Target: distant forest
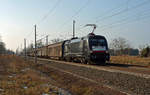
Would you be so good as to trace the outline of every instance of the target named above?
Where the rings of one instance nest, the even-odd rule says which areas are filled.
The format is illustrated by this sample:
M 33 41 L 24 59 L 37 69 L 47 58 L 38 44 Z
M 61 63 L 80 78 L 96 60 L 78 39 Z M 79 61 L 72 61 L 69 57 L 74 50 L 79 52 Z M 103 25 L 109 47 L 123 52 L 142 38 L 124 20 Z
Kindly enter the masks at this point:
M 144 45 L 139 47 L 139 49 L 136 49 L 132 48 L 131 44 L 128 42 L 129 41 L 124 38 L 120 37 L 118 38 L 112 39 L 112 40 L 109 46 L 109 51 L 110 55 L 114 56 L 123 55 L 138 56 L 145 57 L 149 57 L 150 55 L 150 46 L 149 45 L 145 45 L 144 47 Z

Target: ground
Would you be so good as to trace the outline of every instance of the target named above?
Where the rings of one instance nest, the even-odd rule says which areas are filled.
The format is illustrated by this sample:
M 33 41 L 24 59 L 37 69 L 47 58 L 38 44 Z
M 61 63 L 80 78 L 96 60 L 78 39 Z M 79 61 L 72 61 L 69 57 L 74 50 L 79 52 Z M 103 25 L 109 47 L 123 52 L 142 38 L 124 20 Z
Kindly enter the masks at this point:
M 0 58 L 0 95 L 71 95 L 124 95 L 129 94 L 133 95 L 134 94 L 149 95 L 150 91 L 148 88 L 150 87 L 149 74 L 150 74 L 148 66 L 149 66 L 149 58 L 143 59 L 144 58 L 134 57 L 128 57 L 124 56 L 118 57 L 112 57 L 111 62 L 115 62 L 117 63 L 113 64 L 110 63 L 104 66 L 88 65 L 83 64 L 59 61 L 58 62 L 53 60 L 52 61 L 45 59 L 41 59 L 43 60 L 38 59 L 38 63 L 36 64 L 34 63 L 33 58 L 29 58 L 26 60 L 22 57 L 17 56 L 13 55 L 1 55 Z M 136 64 L 134 65 L 122 65 L 124 64 Z M 120 63 L 124 63 L 121 65 L 116 65 Z M 136 63 L 139 62 L 140 60 L 140 63 Z M 144 76 L 142 75 L 145 74 Z
M 15 56 L 0 56 L 0 95 L 45 95 L 47 94 L 56 95 L 60 92 L 58 92 L 58 88 L 51 86 L 50 82 L 52 82 L 45 76 L 40 74 L 40 72 L 34 71 L 36 70 L 30 68 L 32 64 L 28 64 L 25 62 L 24 62 L 22 58 Z
M 34 64 L 34 62 L 30 61 L 24 61 L 24 59 L 20 57 L 11 55 L 7 55 L 3 56 L 0 56 L 0 95 L 71 95 L 69 94 L 76 95 L 105 95 L 106 92 L 107 94 L 108 95 L 113 95 L 114 93 L 120 95 L 125 95 L 117 91 L 113 90 L 109 88 L 103 86 L 75 76 L 55 69 L 56 68 L 52 68 L 42 63 Z

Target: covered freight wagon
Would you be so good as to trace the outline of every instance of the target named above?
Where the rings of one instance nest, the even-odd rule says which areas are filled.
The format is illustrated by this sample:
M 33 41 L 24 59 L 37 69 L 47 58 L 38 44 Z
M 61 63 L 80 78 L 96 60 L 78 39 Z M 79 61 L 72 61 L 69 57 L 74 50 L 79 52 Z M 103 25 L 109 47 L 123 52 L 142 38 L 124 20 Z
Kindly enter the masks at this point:
M 61 59 L 63 56 L 63 43 L 65 42 L 61 42 L 53 44 L 47 46 L 47 51 L 48 57 L 55 59 Z

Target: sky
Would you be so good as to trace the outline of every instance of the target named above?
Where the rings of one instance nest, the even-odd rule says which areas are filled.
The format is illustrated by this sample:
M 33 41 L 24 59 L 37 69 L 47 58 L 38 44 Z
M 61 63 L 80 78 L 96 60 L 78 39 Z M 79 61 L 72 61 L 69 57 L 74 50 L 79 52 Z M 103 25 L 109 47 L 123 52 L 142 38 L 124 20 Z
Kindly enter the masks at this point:
M 27 45 L 28 45 L 34 42 L 34 25 L 37 24 L 37 39 L 41 39 L 47 35 L 49 35 L 49 40 L 57 38 L 64 39 L 68 39 L 72 37 L 72 23 L 74 19 L 76 21 L 75 28 L 76 36 L 79 37 L 85 36 L 92 31 L 92 27 L 83 27 L 87 24 L 97 24 L 97 29 L 95 30 L 95 34 L 105 36 L 109 43 L 115 38 L 122 37 L 126 39 L 130 43 L 133 48 L 137 48 L 142 45 L 150 44 L 150 0 L 1 0 L 0 7 L 0 34 L 2 37 L 2 39 L 5 43 L 7 48 L 15 51 L 18 48 L 24 48 L 24 38 L 27 39 Z

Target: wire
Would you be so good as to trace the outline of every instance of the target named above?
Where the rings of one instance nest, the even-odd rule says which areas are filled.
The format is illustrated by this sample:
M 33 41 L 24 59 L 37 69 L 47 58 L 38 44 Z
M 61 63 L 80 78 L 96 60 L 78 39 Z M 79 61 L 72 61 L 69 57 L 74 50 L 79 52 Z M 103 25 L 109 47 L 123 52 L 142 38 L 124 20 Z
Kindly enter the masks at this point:
M 85 4 L 76 11 L 74 15 L 73 15 L 66 21 L 60 26 L 61 28 L 67 24 L 69 22 L 70 22 L 71 19 L 76 16 L 85 8 L 86 8 L 86 7 L 90 2 L 90 0 L 87 0 Z M 60 29 L 59 27 L 58 29 Z
M 117 27 L 121 25 L 127 24 L 131 24 L 131 23 L 143 20 L 149 19 L 150 18 L 150 14 L 145 14 L 147 15 L 143 15 L 141 16 L 143 17 L 135 18 L 133 19 L 128 22 L 126 22 L 123 20 L 121 20 L 125 22 L 121 23 L 115 24 L 109 27 L 107 27 L 101 30 L 101 32 L 103 32 L 111 28 L 111 29 Z M 108 31 L 107 32 L 109 37 L 108 38 L 112 39 L 112 36 L 111 38 L 112 34 L 112 33 Z M 143 11 L 142 15 L 143 13 L 144 13 Z M 119 21 L 118 20 L 118 22 L 119 22 Z
M 60 3 L 61 1 L 62 0 L 57 0 L 56 4 L 52 7 L 53 8 L 49 10 L 49 12 L 37 23 L 39 24 L 45 20 L 57 7 Z
M 33 31 L 29 32 L 30 33 L 26 35 L 25 38 L 29 37 L 27 38 L 29 38 L 34 31 L 32 30 Z
M 139 21 L 149 19 L 150 17 L 150 15 L 146 15 L 148 16 L 145 16 L 141 19 L 134 19 L 133 21 L 122 23 L 119 25 L 125 24 L 129 24 L 130 23 Z M 100 32 L 103 32 L 107 30 L 109 28 L 105 29 L 102 31 Z M 113 27 L 109 27 L 111 28 L 115 28 L 115 26 Z M 108 31 L 107 33 L 108 33 L 112 33 Z M 111 37 L 112 36 L 108 37 L 111 38 Z M 118 26 L 117 24 L 116 26 Z M 111 34 L 111 35 L 112 35 L 113 34 Z
M 150 0 L 148 0 L 135 6 L 131 8 L 127 8 L 123 10 L 109 16 L 107 16 L 96 21 L 98 23 L 100 21 L 113 17 L 119 15 L 128 11 L 135 10 L 136 8 L 140 8 L 139 7 L 149 3 L 150 1 Z
M 122 8 L 122 7 L 124 4 L 124 3 L 114 8 L 107 11 L 106 11 L 104 15 L 100 15 L 96 17 L 95 18 L 97 22 L 98 18 L 100 18 L 114 11 L 115 10 Z M 130 0 L 125 1 L 127 2 L 127 7 L 128 9 L 128 4 Z
M 134 9 L 144 5 L 148 3 L 150 1 L 141 2 L 143 3 L 138 4 L 131 8 L 130 9 L 128 8 L 129 0 L 127 0 L 127 7 L 124 9 L 120 11 L 109 16 L 107 16 L 101 19 L 103 20 L 105 18 L 110 18 L 117 15 L 121 14 L 125 12 L 130 11 Z M 116 23 L 124 22 L 129 18 L 125 18 L 120 20 Z M 86 27 L 82 27 L 78 29 L 76 30 L 78 31 L 82 31 L 80 30 Z M 110 12 L 116 10 L 116 8 L 119 9 L 117 7 L 111 10 L 110 11 Z M 110 26 L 116 24 L 114 23 L 113 23 L 108 26 Z M 108 25 L 103 25 L 106 26 L 107 26 Z M 101 15 L 100 17 L 102 17 Z M 98 16 L 97 18 L 99 18 Z M 106 28 L 107 28 L 108 27 L 106 27 Z
M 25 38 L 30 37 L 33 32 L 32 30 Z
M 57 1 L 54 5 L 48 12 L 48 13 L 44 15 L 42 19 L 37 23 L 38 25 L 44 21 L 52 12 L 56 9 L 59 4 L 60 4 L 61 0 L 57 0 Z M 34 31 L 32 31 L 25 37 L 29 37 Z M 41 40 L 44 38 L 40 39 Z
M 146 19 L 150 18 L 150 14 L 146 15 L 142 15 L 144 16 L 140 17 L 140 20 L 139 18 L 135 18 L 127 22 L 124 21 L 123 23 L 112 24 L 112 26 L 108 27 L 103 29 L 102 32 L 105 31 L 110 28 L 113 28 L 119 25 L 126 24 L 133 22 L 134 22 Z M 122 19 L 122 21 L 123 21 L 123 20 Z
M 113 24 L 124 22 L 129 20 L 127 19 L 131 18 L 127 16 L 127 17 L 124 18 L 120 20 L 114 22 L 108 25 L 108 24 L 102 26 L 99 28 L 104 28 L 102 27 L 106 28 L 105 27 L 107 28 L 107 26 L 115 25 Z M 145 12 L 139 13 L 137 13 L 131 17 L 135 17 L 134 18 L 137 16 L 139 16 L 139 14 L 141 15 L 140 16 L 144 15 L 144 13 L 148 13 L 146 11 L 149 11 L 150 9 L 145 9 L 147 10 L 142 10 Z
M 110 13 L 117 9 L 123 8 L 121 7 L 125 4 L 124 3 L 112 9 L 107 11 L 106 13 Z M 80 30 L 86 27 L 82 27 L 85 25 L 81 25 L 79 26 L 83 26 L 75 30 L 78 31 L 82 31 Z M 94 18 L 97 19 L 104 16 L 104 15 L 106 15 L 105 13 L 103 16 L 101 15 Z M 128 9 L 128 4 L 130 0 L 127 0 L 127 7 Z

